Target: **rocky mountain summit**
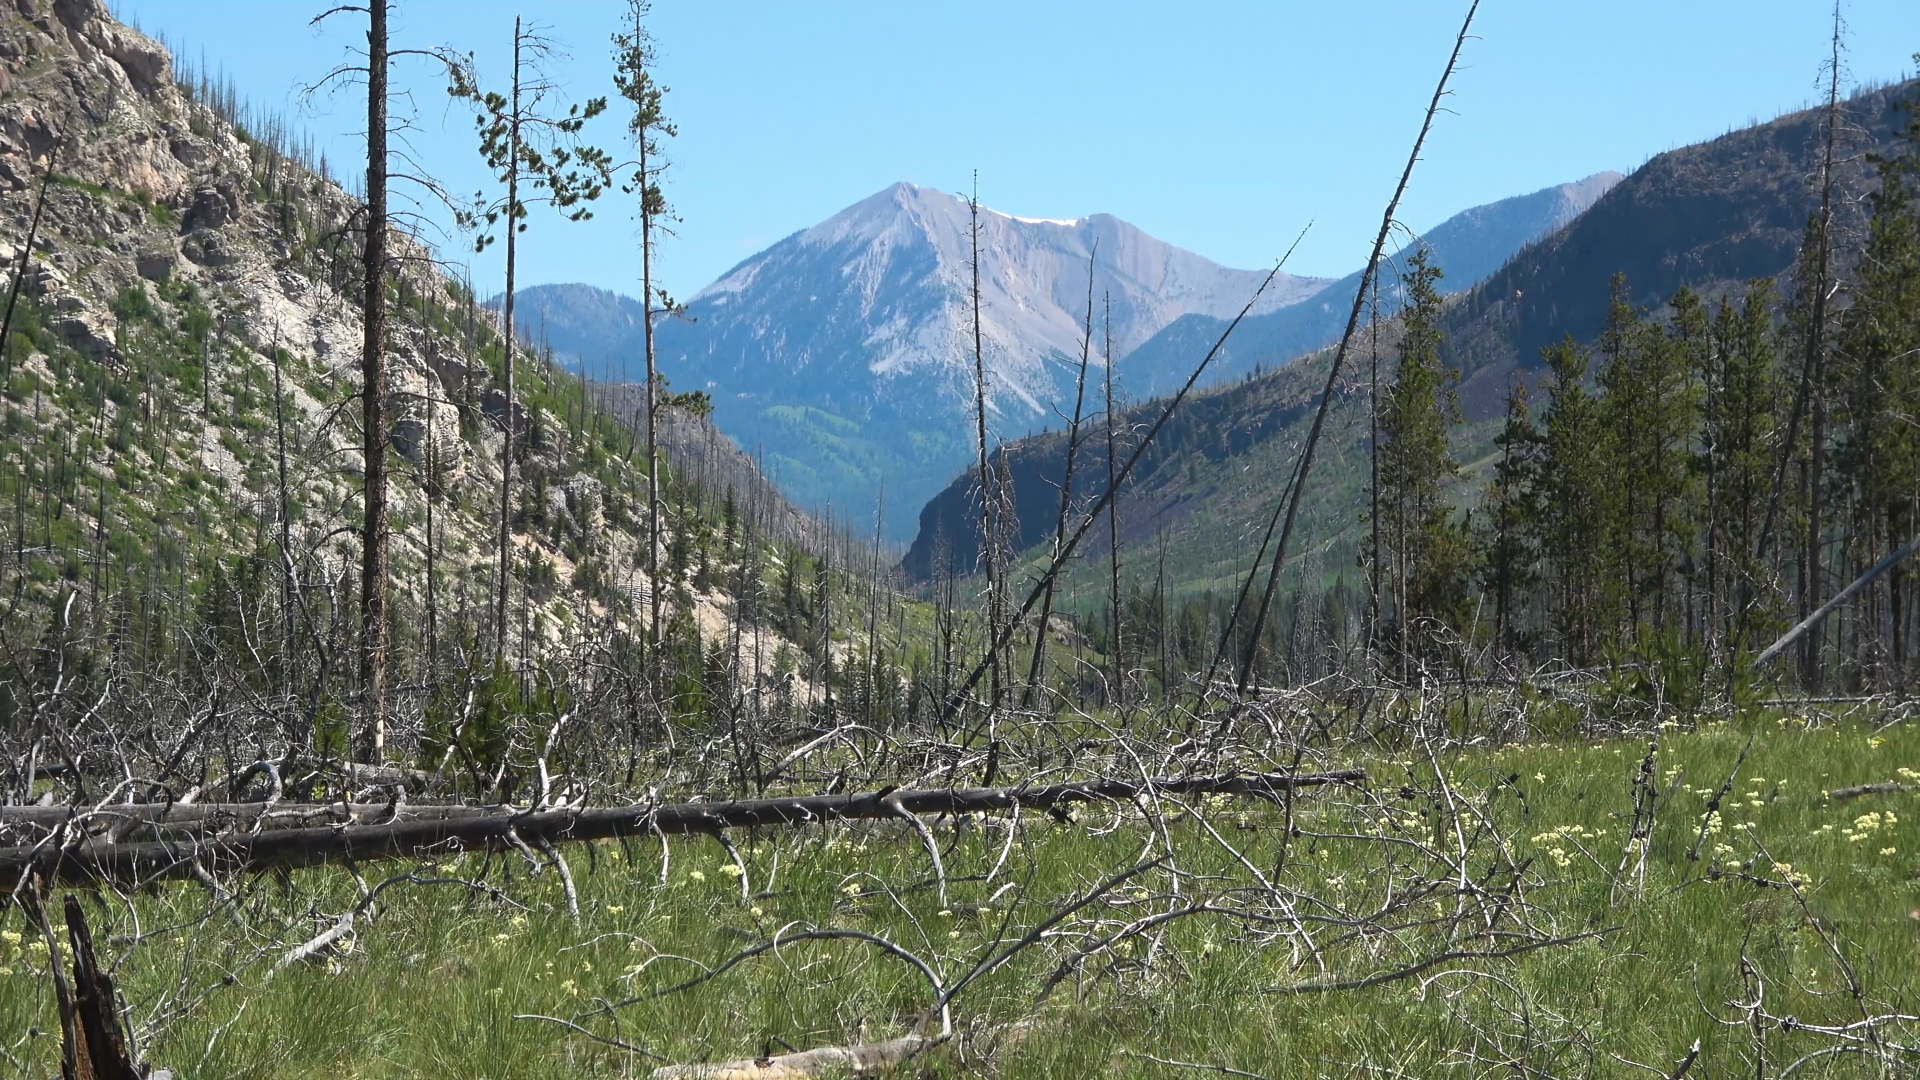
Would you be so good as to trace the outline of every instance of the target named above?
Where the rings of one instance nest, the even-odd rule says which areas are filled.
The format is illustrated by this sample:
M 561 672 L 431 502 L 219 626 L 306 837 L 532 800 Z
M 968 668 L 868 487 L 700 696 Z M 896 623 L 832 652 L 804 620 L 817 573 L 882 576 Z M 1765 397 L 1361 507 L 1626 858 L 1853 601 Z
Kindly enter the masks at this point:
M 919 505 L 968 455 L 973 376 L 970 221 L 965 199 L 933 188 L 897 183 L 751 257 L 687 300 L 685 318 L 661 320 L 657 340 L 658 365 L 676 387 L 710 391 L 720 426 L 740 440 L 800 504 L 868 514 L 884 492 L 896 535 L 905 536 L 906 510 Z M 1072 406 L 1074 372 L 1085 335 L 1090 260 L 1101 333 L 1110 303 L 1114 354 L 1119 357 L 1183 314 L 1231 317 L 1255 294 L 1267 271 L 1225 268 L 1102 213 L 1069 221 L 1020 217 L 980 208 L 980 311 L 991 428 L 1008 437 L 1047 427 Z M 583 369 L 612 378 L 637 378 L 640 337 L 639 302 L 585 285 L 557 285 L 526 289 L 519 300 L 530 324 Z M 1255 308 L 1267 312 L 1312 295 L 1326 282 L 1281 273 Z M 1101 341 L 1095 340 L 1092 363 L 1102 363 Z
M 744 261 L 687 301 L 686 318 L 661 320 L 657 337 L 658 366 L 678 386 L 712 392 L 719 424 L 752 451 L 798 502 L 865 515 L 884 497 L 890 534 L 909 537 L 910 513 L 973 457 L 972 265 L 967 202 L 946 192 L 902 183 L 890 187 Z M 1257 290 L 1267 271 L 1228 268 L 1161 241 L 1108 214 L 1058 221 L 981 210 L 981 325 L 993 437 L 1013 438 L 1060 425 L 1072 409 L 1075 367 L 1085 332 L 1088 263 L 1095 258 L 1096 337 L 1104 335 L 1109 297 L 1117 384 L 1123 396 L 1137 400 L 1175 387 Z M 1464 289 L 1492 272 L 1516 251 L 1574 219 L 1620 178 L 1606 173 L 1464 211 L 1419 238 L 1448 266 L 1450 286 Z M 1360 275 L 1332 281 L 1280 273 L 1207 376 L 1212 385 L 1289 361 L 1337 335 Z M 638 302 L 585 285 L 548 285 L 522 292 L 523 309 L 559 354 L 607 379 L 637 378 L 641 326 Z M 1100 365 L 1104 340 L 1096 340 L 1092 360 Z

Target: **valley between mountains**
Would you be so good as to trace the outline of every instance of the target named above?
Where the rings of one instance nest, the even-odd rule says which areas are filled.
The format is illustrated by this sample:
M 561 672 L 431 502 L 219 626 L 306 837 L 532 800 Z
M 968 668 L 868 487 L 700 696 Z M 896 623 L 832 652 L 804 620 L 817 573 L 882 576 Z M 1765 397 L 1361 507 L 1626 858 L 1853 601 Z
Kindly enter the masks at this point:
M 866 520 L 885 497 L 885 535 L 896 542 L 911 538 L 918 510 L 972 459 L 971 263 L 967 201 L 955 194 L 900 182 L 748 259 L 687 300 L 684 314 L 658 323 L 657 364 L 674 386 L 710 392 L 716 420 L 800 506 Z M 1268 271 L 1230 269 L 1162 242 L 1107 214 L 1062 221 L 1016 217 L 983 207 L 980 216 L 981 319 L 990 426 L 995 437 L 1012 439 L 1063 426 L 1073 407 L 1075 373 L 1084 340 L 1090 266 L 1098 327 L 1090 362 L 1098 367 L 1112 357 L 1119 394 L 1135 402 L 1176 388 L 1219 330 L 1254 297 Z M 1574 219 L 1620 178 L 1608 173 L 1464 211 L 1431 230 L 1423 241 L 1457 264 L 1460 289 L 1495 270 L 1513 253 Z M 1296 277 L 1281 271 L 1254 304 L 1244 333 L 1206 379 L 1214 384 L 1285 363 L 1335 338 L 1359 275 L 1335 281 Z M 558 357 L 598 379 L 632 378 L 613 358 L 632 358 L 639 346 L 639 301 L 586 285 L 542 285 L 522 294 L 530 318 Z
M 1920 34 L 1907 8 L 1864 0 L 1817 12 L 1813 54 L 1793 13 L 1617 0 L 1599 24 L 1578 5 L 1464 5 L 1432 33 L 1426 5 L 1004 8 L 996 19 L 924 5 L 477 4 L 205 5 L 184 0 L 3 0 L 0 19 L 0 1075 L 71 1080 L 1079 1078 L 1915 1080 L 1920 1061 L 1920 79 L 1853 26 Z M 1299 160 L 1364 198 L 1371 231 L 1325 277 L 1217 262 L 1106 213 L 1040 218 L 929 176 L 810 204 L 788 233 L 676 303 L 660 273 L 691 211 L 774 128 L 780 178 L 865 152 L 858 188 L 906 171 L 915 138 L 1060 169 L 1010 136 L 1022 109 L 1052 144 L 1110 112 L 1176 146 L 1142 94 L 1198 125 L 1227 114 L 1252 155 L 1271 130 L 1324 132 Z M 1620 105 L 1645 86 L 1703 89 L 1732 55 L 1773 99 L 1813 103 L 1588 175 L 1599 146 L 1642 145 L 1658 118 L 1623 107 L 1564 123 L 1574 92 Z M 1408 196 L 1467 140 L 1462 114 L 1552 118 L 1470 152 L 1474 194 L 1416 224 Z M 1164 199 L 1223 198 L 1229 171 L 1257 179 L 1262 220 L 1309 218 L 1268 158 L 1221 155 Z M 1346 114 L 1282 81 L 1347 54 L 1372 89 Z M 1229 100 L 1214 79 L 1255 22 L 1292 52 L 1259 52 L 1260 93 Z M 982 121 L 960 134 L 925 120 L 956 63 Z M 1604 80 L 1514 64 L 1529 19 L 1560 70 L 1601 55 Z M 225 44 L 251 86 L 162 32 L 184 23 Z M 255 103 L 261 66 L 311 89 L 289 113 Z M 1717 21 L 1674 72 L 1655 33 Z M 1378 58 L 1411 41 L 1419 96 Z M 1663 89 L 1662 109 L 1706 117 L 1699 95 Z M 1515 69 L 1522 98 L 1475 80 Z M 1783 76 L 1762 52 L 1816 59 Z

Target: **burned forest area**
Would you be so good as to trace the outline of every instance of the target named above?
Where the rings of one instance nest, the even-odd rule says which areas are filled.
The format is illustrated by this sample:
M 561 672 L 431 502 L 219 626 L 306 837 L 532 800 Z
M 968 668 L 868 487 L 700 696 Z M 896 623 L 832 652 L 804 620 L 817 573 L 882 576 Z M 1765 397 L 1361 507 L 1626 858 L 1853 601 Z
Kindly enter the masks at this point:
M 661 11 L 623 0 L 614 33 L 563 43 L 529 11 L 490 30 L 497 56 L 437 44 L 425 4 L 314 5 L 299 18 L 351 44 L 305 91 L 354 114 L 351 158 L 106 0 L 6 0 L 0 34 L 0 1076 L 77 1079 L 303 1077 L 1461 1077 L 1920 1077 L 1920 80 L 1852 81 L 1838 7 L 1810 106 L 1581 181 L 1475 209 L 1418 238 L 1404 206 L 1467 103 L 1457 85 L 1491 31 L 1476 1 L 1422 50 L 1415 127 L 1374 177 L 1349 279 L 1222 268 L 1111 218 L 1016 218 L 962 195 L 899 184 L 769 248 L 683 302 L 664 288 L 662 255 L 687 232 L 688 90 L 665 86 Z M 618 220 L 639 298 L 544 282 L 530 258 Z M 463 158 L 436 160 L 422 128 L 446 123 Z

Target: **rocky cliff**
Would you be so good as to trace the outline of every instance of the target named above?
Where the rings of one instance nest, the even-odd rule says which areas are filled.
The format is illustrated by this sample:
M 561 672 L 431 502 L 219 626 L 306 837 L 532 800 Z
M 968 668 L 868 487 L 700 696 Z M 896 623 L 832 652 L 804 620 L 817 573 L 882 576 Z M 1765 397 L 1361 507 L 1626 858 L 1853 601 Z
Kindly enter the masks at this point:
M 278 138 L 243 129 L 230 103 L 176 81 L 167 48 L 114 20 L 101 0 L 10 0 L 0 11 L 0 249 L 10 284 L 39 211 L 6 357 L 0 468 L 9 509 L 7 570 L 20 587 L 10 610 L 47 604 L 88 578 L 92 597 L 141 580 L 171 606 L 219 603 L 217 583 L 285 562 L 330 605 L 351 606 L 361 468 L 357 377 L 361 350 L 358 201 Z M 486 312 L 440 271 L 431 249 L 399 236 L 399 266 L 388 289 L 393 556 L 397 644 L 417 643 L 430 588 L 444 613 L 485 611 L 494 581 L 503 428 L 517 434 L 512 591 L 521 626 L 543 647 L 632 618 L 653 585 L 644 576 L 644 476 L 634 464 L 631 431 L 579 381 L 518 354 L 519 397 L 510 405 L 495 383 L 503 367 L 501 341 Z M 682 417 L 664 546 L 684 532 L 703 569 L 739 555 L 711 538 L 721 496 L 697 486 L 702 425 Z M 708 628 L 725 622 L 726 596 L 680 577 L 662 584 L 668 604 Z M 792 513 L 766 496 L 748 509 L 766 522 L 756 535 L 798 531 Z M 712 471 L 721 482 L 747 466 L 735 454 Z

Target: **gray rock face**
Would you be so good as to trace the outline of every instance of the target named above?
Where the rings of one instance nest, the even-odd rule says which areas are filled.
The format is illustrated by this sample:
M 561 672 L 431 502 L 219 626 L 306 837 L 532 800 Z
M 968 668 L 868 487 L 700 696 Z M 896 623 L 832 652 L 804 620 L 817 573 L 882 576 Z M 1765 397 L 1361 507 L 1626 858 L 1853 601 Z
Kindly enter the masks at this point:
M 766 396 L 766 379 L 800 375 L 843 397 L 920 397 L 922 381 L 971 387 L 971 257 L 967 204 L 938 190 L 897 184 L 757 255 L 694 296 L 687 305 L 696 322 L 662 327 L 662 361 L 723 394 Z M 1231 316 L 1252 296 L 1266 272 L 1229 269 L 1153 238 L 1109 214 L 1064 221 L 1014 217 L 982 208 L 980 219 L 981 322 L 991 404 L 1003 426 L 1027 424 L 1072 392 L 1058 364 L 1079 357 L 1085 330 L 1089 260 L 1098 252 L 1094 297 L 1111 296 L 1114 352 L 1120 356 L 1183 313 Z M 1324 281 L 1281 275 L 1256 310 L 1273 310 L 1315 293 Z
M 169 249 L 155 247 L 139 251 L 135 258 L 136 271 L 141 277 L 158 282 L 165 282 L 170 278 L 177 262 L 177 255 Z
M 910 512 L 974 456 L 971 249 L 966 201 L 933 189 L 898 183 L 745 261 L 687 301 L 687 319 L 663 319 L 657 330 L 657 363 L 676 389 L 704 389 L 714 396 L 716 418 L 801 504 L 869 514 L 884 487 L 891 534 L 910 535 Z M 1110 296 L 1114 355 L 1119 356 L 1183 314 L 1231 317 L 1254 293 L 1267 271 L 1230 269 L 1161 241 L 1108 214 L 1067 221 L 1021 218 L 982 208 L 980 215 L 981 324 L 992 437 L 1013 437 L 1059 423 L 1056 413 L 1072 413 L 1075 369 L 1085 333 L 1089 259 L 1098 251 L 1093 288 L 1097 305 Z M 640 378 L 639 302 L 583 286 L 544 286 L 519 294 L 523 323 L 600 376 Z M 1325 281 L 1281 274 L 1255 310 L 1271 311 L 1314 294 Z M 1095 317 L 1094 372 L 1099 372 L 1104 305 Z
M 208 230 L 192 233 L 183 243 L 182 250 L 186 257 L 199 265 L 211 268 L 221 268 L 240 262 L 241 256 L 237 248 L 218 233 Z
M 187 217 L 187 227 L 191 230 L 220 228 L 226 223 L 228 212 L 226 201 L 217 191 L 209 186 L 195 190 Z
M 51 330 L 73 347 L 87 353 L 97 360 L 112 360 L 117 354 L 115 321 L 111 315 L 76 305 L 55 317 L 49 324 Z

